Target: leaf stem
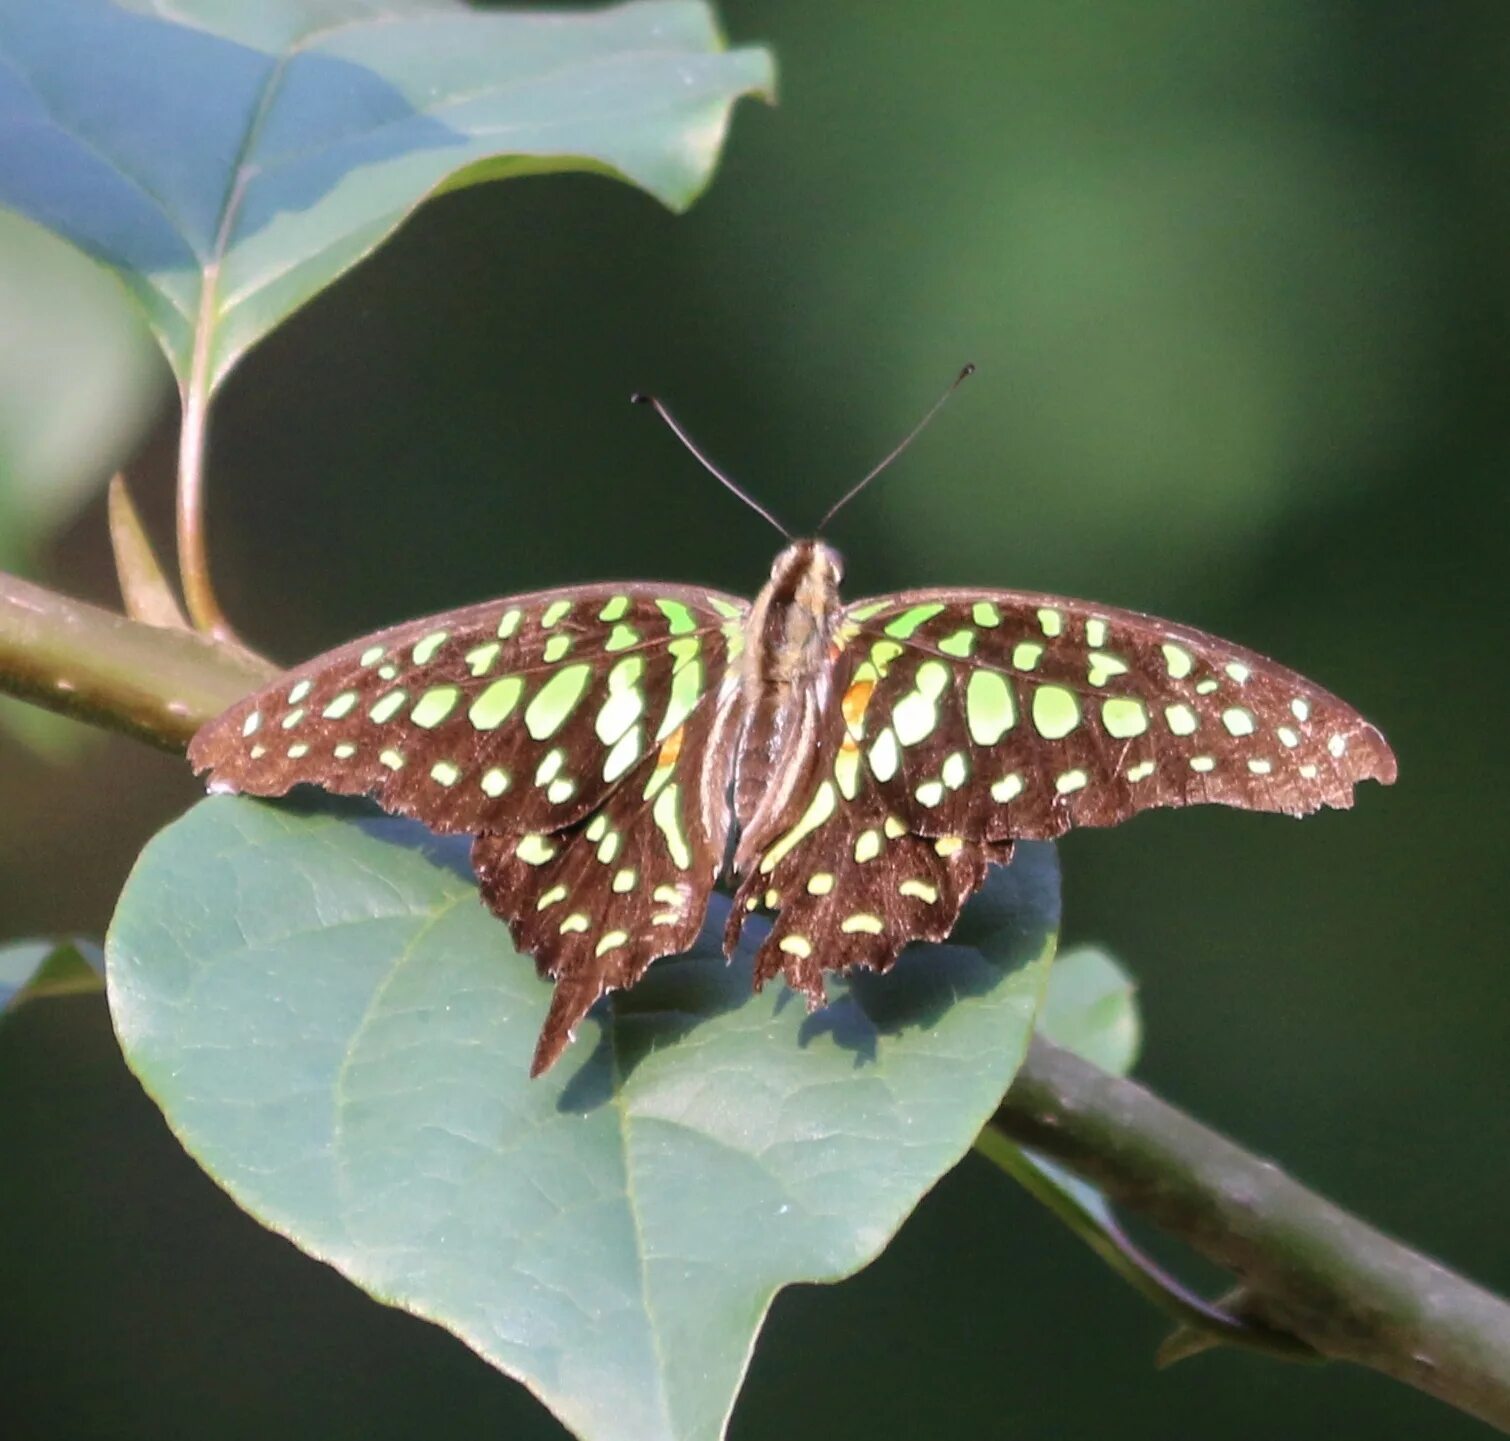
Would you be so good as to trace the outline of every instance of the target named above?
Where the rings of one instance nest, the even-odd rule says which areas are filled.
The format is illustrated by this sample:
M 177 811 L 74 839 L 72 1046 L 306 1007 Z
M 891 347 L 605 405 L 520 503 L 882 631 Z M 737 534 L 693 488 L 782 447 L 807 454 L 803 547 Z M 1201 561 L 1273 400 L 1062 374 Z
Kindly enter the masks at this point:
M 217 640 L 236 643 L 236 637 L 219 604 L 211 581 L 205 525 L 204 475 L 209 405 L 208 364 L 210 325 L 202 323 L 196 327 L 190 373 L 181 390 L 181 414 L 177 482 L 177 544 L 181 581 L 188 612 L 197 629 Z M 207 270 L 203 284 L 207 294 L 213 290 L 213 275 Z
M 1013 1179 L 1063 1223 L 1133 1289 L 1166 1313 L 1182 1327 L 1210 1338 L 1213 1342 L 1253 1349 L 1288 1360 L 1317 1360 L 1315 1351 L 1296 1338 L 1241 1317 L 1205 1301 L 1145 1254 L 1110 1216 L 1098 1216 L 1077 1202 L 1072 1193 L 1046 1176 L 1020 1146 L 1011 1141 L 998 1126 L 988 1125 L 976 1140 L 974 1150 Z

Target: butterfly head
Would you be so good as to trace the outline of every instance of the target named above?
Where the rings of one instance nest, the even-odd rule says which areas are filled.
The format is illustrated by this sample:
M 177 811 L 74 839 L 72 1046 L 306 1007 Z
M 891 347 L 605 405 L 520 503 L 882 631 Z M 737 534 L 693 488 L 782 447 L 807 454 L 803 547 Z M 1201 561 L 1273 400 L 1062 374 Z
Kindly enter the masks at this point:
M 821 539 L 805 538 L 794 542 L 779 553 L 773 562 L 767 588 L 776 604 L 795 604 L 811 611 L 826 612 L 837 600 L 838 589 L 843 577 L 843 561 L 838 551 Z

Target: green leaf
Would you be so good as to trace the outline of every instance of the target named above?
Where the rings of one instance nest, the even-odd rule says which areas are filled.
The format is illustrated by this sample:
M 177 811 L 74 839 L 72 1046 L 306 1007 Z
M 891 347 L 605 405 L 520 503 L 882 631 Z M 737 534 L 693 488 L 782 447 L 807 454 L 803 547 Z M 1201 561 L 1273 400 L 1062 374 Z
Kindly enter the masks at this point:
M 164 394 L 166 374 L 135 309 L 110 277 L 54 235 L 15 214 L 0 210 L 0 429 L 0 569 L 35 575 L 41 550 L 81 509 L 137 446 Z M 0 176 L 23 159 L 0 151 Z M 0 65 L 0 94 L 6 82 Z
M 111 278 L 57 237 L 14 214 L 0 210 L 0 414 L 0 570 L 36 576 L 47 544 L 65 527 L 137 444 L 162 396 L 166 372 L 134 308 Z M 0 696 L 0 744 L 14 739 L 46 760 L 61 764 L 76 757 L 91 740 L 89 728 L 29 705 Z M 9 160 L 0 154 L 0 173 Z
M 0 1018 L 29 1001 L 60 996 L 98 993 L 104 986 L 104 963 L 100 948 L 96 943 L 80 938 L 20 941 L 0 946 Z
M 1038 1021 L 1038 1030 L 1049 1040 L 1114 1075 L 1128 1075 L 1141 1048 L 1142 1026 L 1136 999 L 1136 984 L 1109 952 L 1085 944 L 1059 955 Z
M 299 0 L 227 5 L 224 0 L 46 0 L 0 0 L 0 201 L 50 227 L 116 271 L 142 308 L 183 384 L 208 395 L 247 348 L 386 238 L 427 196 L 443 188 L 514 175 L 587 169 L 629 180 L 677 210 L 690 203 L 710 179 L 736 98 L 772 89 L 772 61 L 763 49 L 725 50 L 708 7 L 697 0 L 650 0 L 587 13 L 479 11 L 457 0 Z
M 719 896 L 697 950 L 656 964 L 641 985 L 598 1006 L 563 1060 L 539 1082 L 525 1076 L 550 989 L 478 902 L 463 844 L 439 840 L 415 825 L 217 797 L 200 804 L 149 844 L 123 893 L 108 941 L 111 1009 L 127 1058 L 189 1151 L 249 1211 L 383 1300 L 435 1320 L 531 1389 L 578 1435 L 603 1441 L 719 1438 L 773 1293 L 794 1281 L 836 1281 L 874 1258 L 927 1189 L 962 1156 L 1019 1065 L 1046 977 L 1059 904 L 1052 848 L 1028 844 L 967 912 L 954 943 L 912 951 L 892 973 L 833 985 L 833 1004 L 812 1016 L 779 984 L 751 994 L 750 945 L 728 966 L 717 948 L 727 902 Z
M 1142 1029 L 1134 982 L 1113 957 L 1100 948 L 1084 945 L 1058 955 L 1037 1021 L 1037 1031 L 1049 1040 L 1115 1075 L 1128 1075 L 1141 1047 Z M 988 1128 L 977 1144 L 986 1156 L 1016 1179 L 1091 1244 L 1105 1258 L 1121 1255 L 1122 1233 L 1108 1202 L 1099 1190 L 1040 1153 L 1014 1144 Z

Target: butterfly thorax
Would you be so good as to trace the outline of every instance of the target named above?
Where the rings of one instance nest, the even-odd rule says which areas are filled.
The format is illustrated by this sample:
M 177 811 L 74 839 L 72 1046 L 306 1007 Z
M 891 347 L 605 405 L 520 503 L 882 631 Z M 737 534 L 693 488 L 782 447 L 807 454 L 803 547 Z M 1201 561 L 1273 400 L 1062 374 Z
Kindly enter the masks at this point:
M 775 559 L 770 576 L 747 616 L 741 679 L 745 718 L 736 753 L 735 816 L 740 832 L 735 868 L 744 872 L 797 798 L 808 793 L 818 761 L 819 723 L 828 706 L 832 656 L 842 618 L 838 590 L 843 564 L 837 552 L 821 541 L 811 539 L 794 542 Z

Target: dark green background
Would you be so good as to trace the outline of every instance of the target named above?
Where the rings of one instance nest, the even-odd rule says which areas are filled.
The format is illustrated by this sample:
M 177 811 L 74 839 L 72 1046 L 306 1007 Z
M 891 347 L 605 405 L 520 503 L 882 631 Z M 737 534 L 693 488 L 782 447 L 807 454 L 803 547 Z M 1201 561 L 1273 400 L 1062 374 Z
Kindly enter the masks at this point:
M 1400 754 L 1400 784 L 1305 824 L 1217 811 L 1156 815 L 1064 843 L 1068 937 L 1106 942 L 1140 978 L 1149 1034 L 1142 1074 L 1162 1092 L 1370 1218 L 1502 1290 L 1510 1286 L 1505 840 L 1507 653 L 1506 363 L 1510 13 L 1502 3 L 1284 0 L 993 0 L 832 5 L 725 1 L 731 36 L 773 43 L 782 66 L 782 105 L 741 109 L 721 176 L 689 216 L 674 219 L 633 190 L 578 176 L 486 187 L 448 197 L 251 355 L 227 386 L 213 431 L 212 535 L 223 599 L 253 642 L 289 660 L 400 618 L 516 589 L 637 574 L 754 589 L 778 541 L 624 400 L 636 386 L 664 393 L 698 437 L 794 527 L 809 521 L 903 432 L 965 359 L 981 366 L 931 433 L 835 526 L 854 593 L 933 582 L 1039 587 L 1162 612 L 1271 653 L 1348 697 L 1384 728 Z M 180 1154 L 123 1069 L 98 1011 L 65 1002 L 18 1017 L 0 1048 L 1 1388 L 8 1437 L 363 1437 L 560 1434 L 536 1404 L 434 1328 L 387 1311 L 247 1220 Z M 1472 1436 L 1474 1424 L 1372 1376 L 1219 1354 L 1154 1373 L 1161 1323 L 1007 1183 L 972 1158 L 942 1184 L 880 1262 L 848 1284 L 779 1299 L 733 1425 L 733 1436 Z M 101 929 L 135 851 L 195 794 L 182 764 L 112 740 L 55 769 L 0 738 L 0 935 Z M 109 596 L 101 505 L 95 503 L 53 550 L 49 574 L 76 593 Z M 171 417 L 131 465 L 146 510 L 167 538 Z

